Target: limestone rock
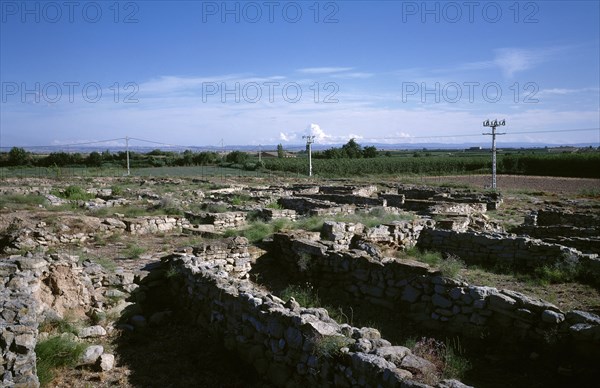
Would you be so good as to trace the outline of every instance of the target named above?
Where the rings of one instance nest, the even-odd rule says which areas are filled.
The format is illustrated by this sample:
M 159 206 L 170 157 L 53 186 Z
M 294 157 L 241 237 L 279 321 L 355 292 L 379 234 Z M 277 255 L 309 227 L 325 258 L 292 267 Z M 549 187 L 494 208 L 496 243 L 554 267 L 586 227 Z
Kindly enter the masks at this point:
M 411 353 L 410 349 L 402 346 L 390 346 L 388 347 L 384 347 L 378 348 L 375 352 L 376 355 L 382 357 L 386 360 L 391 362 L 400 367 L 402 361 L 404 357 Z
M 79 360 L 80 365 L 91 365 L 95 364 L 101 355 L 103 354 L 104 350 L 103 346 L 99 345 L 91 345 L 85 349 Z
M 103 371 L 109 371 L 113 369 L 114 367 L 115 359 L 114 355 L 110 354 L 102 354 L 98 360 L 100 370 Z
M 79 337 L 82 338 L 92 338 L 105 336 L 107 333 L 105 329 L 101 326 L 97 325 L 93 326 L 92 326 L 81 329 L 79 333 Z
M 418 357 L 411 353 L 406 355 L 402 360 L 400 367 L 414 373 L 425 375 L 431 374 L 435 373 L 436 369 L 435 365 L 429 361 L 422 358 Z

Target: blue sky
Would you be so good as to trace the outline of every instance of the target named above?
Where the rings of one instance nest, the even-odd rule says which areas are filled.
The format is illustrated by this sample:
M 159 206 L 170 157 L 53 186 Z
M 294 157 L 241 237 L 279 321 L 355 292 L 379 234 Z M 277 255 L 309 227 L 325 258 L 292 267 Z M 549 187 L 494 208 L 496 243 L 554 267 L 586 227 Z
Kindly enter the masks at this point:
M 413 143 L 434 142 L 480 142 L 483 119 L 507 119 L 502 140 L 513 142 L 582 143 L 598 144 L 600 136 L 600 13 L 598 1 L 474 2 L 351 1 L 321 2 L 307 1 L 209 2 L 115 1 L 78 2 L 70 7 L 62 1 L 0 1 L 0 76 L 2 85 L 0 107 L 0 146 L 55 145 L 119 138 L 127 136 L 180 145 L 301 144 L 303 135 L 314 134 L 318 143 L 340 143 L 354 137 L 363 142 Z M 576 132 L 518 133 L 589 128 L 597 130 Z

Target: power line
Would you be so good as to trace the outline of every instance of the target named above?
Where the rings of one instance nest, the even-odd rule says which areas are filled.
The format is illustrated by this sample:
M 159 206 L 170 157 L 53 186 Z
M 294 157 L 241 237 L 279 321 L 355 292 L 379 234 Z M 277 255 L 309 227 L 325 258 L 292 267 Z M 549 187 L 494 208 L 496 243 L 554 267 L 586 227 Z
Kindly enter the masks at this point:
M 384 137 L 369 137 L 364 139 L 375 140 L 382 140 L 405 139 L 405 140 L 412 139 L 444 138 L 465 137 L 477 137 L 482 135 L 478 133 L 479 134 L 465 134 L 443 135 L 421 136 L 410 136 Z M 523 134 L 542 133 L 549 133 L 572 132 L 595 131 L 600 130 L 600 126 L 599 128 L 568 129 L 556 130 L 548 130 L 532 131 L 534 130 L 511 132 L 507 133 L 507 135 Z
M 82 142 L 66 144 L 62 144 L 44 145 L 23 146 L 23 147 L 30 148 L 50 148 L 55 147 L 53 148 L 64 147 L 70 147 L 83 145 L 98 144 L 104 143 L 121 140 L 125 140 L 124 136 L 123 138 L 119 138 L 103 140 L 96 141 Z M 13 148 L 11 147 L 0 147 L 1 148 Z
M 401 136 L 379 137 L 369 137 L 361 138 L 361 140 L 404 140 L 421 139 L 444 138 L 469 137 L 479 137 L 481 134 L 470 133 L 468 134 L 435 135 L 425 136 Z M 35 148 L 50 148 L 73 147 L 85 145 L 99 144 L 117 141 L 127 141 L 125 137 L 111 139 L 63 144 L 43 145 L 0 147 L 0 149 L 9 149 L 14 147 Z M 530 134 L 545 133 L 560 133 L 573 132 L 600 131 L 600 127 L 596 128 L 563 129 L 553 130 L 529 130 L 512 132 L 507 132 L 506 135 Z M 218 148 L 218 146 L 207 145 L 205 146 L 181 145 L 167 143 L 132 137 L 129 137 L 129 140 L 135 140 L 148 143 L 178 148 L 199 149 Z M 301 145 L 288 147 L 289 150 L 296 149 L 302 150 Z

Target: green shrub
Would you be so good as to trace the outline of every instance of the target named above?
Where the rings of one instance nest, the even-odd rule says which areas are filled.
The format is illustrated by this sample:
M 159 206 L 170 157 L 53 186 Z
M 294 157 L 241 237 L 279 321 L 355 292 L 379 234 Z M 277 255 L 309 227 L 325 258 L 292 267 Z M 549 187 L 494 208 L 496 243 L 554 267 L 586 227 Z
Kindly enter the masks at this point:
M 42 332 L 60 333 L 58 334 L 67 333 L 78 334 L 78 330 L 73 320 L 66 317 L 61 319 L 52 319 L 43 321 L 40 325 L 39 330 Z
M 209 203 L 205 208 L 205 211 L 209 213 L 224 213 L 229 211 L 229 208 L 224 204 Z
M 130 244 L 125 248 L 124 253 L 125 257 L 132 259 L 138 259 L 142 254 L 146 252 L 146 248 L 140 246 L 136 244 Z
M 432 266 L 438 266 L 442 260 L 442 256 L 440 252 L 431 251 L 425 250 L 422 251 L 415 247 L 412 247 L 403 252 L 399 253 L 401 257 L 406 257 L 414 259 L 423 262 Z
M 554 265 L 547 265 L 535 268 L 534 275 L 543 285 L 549 283 L 551 284 L 564 283 L 572 281 L 581 273 L 579 265 L 567 263 L 557 263 Z
M 298 229 L 302 229 L 310 231 L 319 231 L 322 229 L 325 219 L 322 217 L 316 216 L 312 216 L 310 217 L 304 218 L 298 221 L 297 220 L 296 227 Z
M 251 197 L 247 195 L 241 194 L 233 197 L 232 196 L 231 203 L 232 205 L 239 206 L 246 204 L 247 202 L 251 200 Z
M 122 186 L 116 185 L 112 185 L 111 188 L 112 196 L 115 197 L 119 197 L 123 195 L 124 194 L 124 190 Z
M 94 196 L 94 195 L 87 193 L 84 189 L 79 186 L 74 185 L 70 185 L 64 190 L 61 196 L 66 199 L 73 200 L 89 200 L 95 197 Z
M 182 215 L 182 210 L 179 206 L 177 202 L 173 199 L 169 197 L 165 197 L 160 200 L 160 202 L 155 210 L 157 210 L 162 213 L 169 215 Z
M 451 278 L 456 278 L 458 275 L 461 269 L 465 268 L 465 263 L 455 256 L 451 256 L 443 260 L 438 264 L 438 269 L 441 271 L 442 275 Z
M 282 210 L 284 208 L 277 202 L 270 202 L 266 207 L 266 208 Z

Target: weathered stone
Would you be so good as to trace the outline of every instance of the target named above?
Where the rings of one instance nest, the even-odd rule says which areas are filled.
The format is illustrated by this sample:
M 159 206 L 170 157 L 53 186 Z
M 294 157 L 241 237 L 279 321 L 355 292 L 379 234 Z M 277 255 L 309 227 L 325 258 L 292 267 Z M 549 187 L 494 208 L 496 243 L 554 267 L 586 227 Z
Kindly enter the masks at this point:
M 453 380 L 443 380 L 439 382 L 436 386 L 436 388 L 472 388 L 474 387 L 470 386 L 464 384 L 459 381 L 455 380 L 451 379 Z
M 559 313 L 549 310 L 544 310 L 541 315 L 542 322 L 557 324 L 565 320 L 565 316 L 563 314 Z
M 354 353 L 351 357 L 352 361 L 352 365 L 355 370 L 362 374 L 367 374 L 369 371 L 376 370 L 394 369 L 396 368 L 394 364 L 387 361 L 383 358 L 373 354 L 358 353 Z
M 516 300 L 502 294 L 493 294 L 489 296 L 489 300 L 490 308 L 493 309 L 511 310 L 516 309 L 517 304 Z
M 104 350 L 103 346 L 99 345 L 91 345 L 86 348 L 80 358 L 79 364 L 84 365 L 90 365 L 95 364 L 101 355 L 103 354 Z
M 421 294 L 421 292 L 415 288 L 410 285 L 407 285 L 404 289 L 401 299 L 406 302 L 411 303 L 412 303 L 416 302 L 419 298 Z
M 113 369 L 114 367 L 115 359 L 114 355 L 110 354 L 103 354 L 98 358 L 99 367 L 101 371 L 109 371 Z
M 432 300 L 433 305 L 436 306 L 444 308 L 448 308 L 448 307 L 452 306 L 452 302 L 444 297 L 436 293 L 436 294 L 433 295 Z
M 33 334 L 22 334 L 15 336 L 14 341 L 15 346 L 18 353 L 25 354 L 33 350 L 36 342 Z
M 495 288 L 489 287 L 481 287 L 471 286 L 467 289 L 469 289 L 469 295 L 475 300 L 481 299 L 485 299 L 489 295 L 497 293 L 499 291 Z
M 49 264 L 48 263 L 45 259 L 41 258 L 35 258 L 31 257 L 33 258 L 20 258 L 17 262 L 21 270 L 38 270 L 43 268 L 47 266 Z
M 93 326 L 92 326 L 81 329 L 79 333 L 79 337 L 82 338 L 92 338 L 105 336 L 107 333 L 105 329 L 101 326 L 97 325 Z
M 375 350 L 375 355 L 382 357 L 386 360 L 393 363 L 397 366 L 400 366 L 403 358 L 407 355 L 411 353 L 410 349 L 402 346 L 391 346 L 387 347 L 382 347 Z
M 572 310 L 566 314 L 566 318 L 568 322 L 573 324 L 580 323 L 586 323 L 591 324 L 600 325 L 600 316 L 588 312 L 577 310 Z
M 436 368 L 434 364 L 422 358 L 418 357 L 411 353 L 405 356 L 402 360 L 400 367 L 414 373 L 425 375 L 431 374 L 435 373 Z

